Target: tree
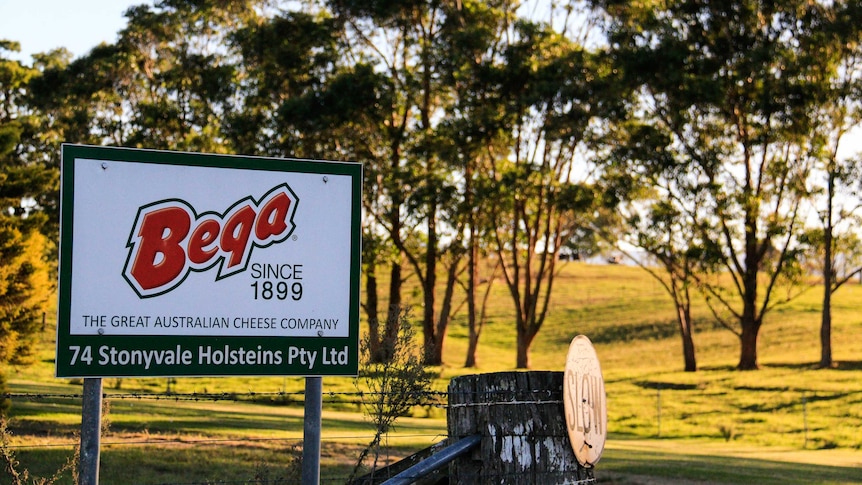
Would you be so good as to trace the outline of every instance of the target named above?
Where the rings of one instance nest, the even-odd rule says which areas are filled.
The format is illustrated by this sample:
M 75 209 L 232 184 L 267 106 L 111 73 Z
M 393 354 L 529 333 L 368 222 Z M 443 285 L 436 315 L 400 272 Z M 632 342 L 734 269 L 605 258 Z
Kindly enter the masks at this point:
M 619 250 L 658 281 L 673 302 L 683 352 L 684 370 L 691 373 L 697 370 L 692 313 L 693 293 L 697 291 L 697 274 L 700 269 L 703 253 L 703 244 L 698 233 L 690 230 L 693 223 L 689 214 L 701 212 L 696 206 L 685 206 L 689 202 L 685 196 L 693 190 L 692 181 L 680 167 L 680 155 L 667 147 L 671 138 L 670 134 L 661 131 L 652 124 L 644 124 L 642 120 L 633 119 L 618 122 L 609 140 L 611 147 L 608 152 L 604 181 L 608 188 L 619 200 L 618 210 L 625 222 L 621 227 L 613 224 L 603 225 L 600 232 L 605 240 L 615 243 Z M 631 247 L 644 251 L 646 258 L 632 254 Z
M 558 253 L 577 228 L 590 225 L 603 201 L 590 181 L 594 165 L 583 153 L 601 134 L 603 120 L 617 115 L 626 98 L 601 52 L 591 50 L 551 29 L 548 24 L 520 20 L 513 25 L 500 68 L 499 101 L 503 107 L 504 121 L 500 128 L 510 134 L 512 143 L 509 153 L 497 155 L 492 161 L 490 176 L 495 181 L 490 212 L 494 250 L 501 262 L 502 272 L 516 311 L 517 347 L 516 366 L 521 369 L 530 367 L 529 349 L 545 320 L 553 287 Z
M 278 156 L 355 160 L 365 165 L 363 192 L 363 276 L 365 283 L 366 297 L 362 305 L 368 322 L 370 353 L 377 362 L 384 361 L 386 344 L 397 337 L 400 319 L 381 311 L 378 271 L 381 266 L 391 265 L 388 299 L 390 310 L 401 307 L 402 255 L 376 220 L 382 213 L 391 214 L 387 196 L 390 186 L 383 182 L 395 176 L 387 172 L 393 151 L 398 153 L 401 140 L 397 130 L 390 130 L 395 99 L 393 83 L 372 64 L 345 48 L 344 20 L 324 11 L 314 12 L 286 12 L 258 24 L 245 27 L 231 35 L 232 43 L 238 50 L 245 81 L 241 88 L 243 104 L 235 108 L 227 118 L 226 132 L 238 151 Z
M 819 364 L 820 368 L 831 368 L 834 364 L 832 354 L 832 320 L 831 303 L 832 295 L 849 280 L 862 271 L 862 255 L 859 251 L 858 238 L 854 232 L 862 216 L 859 211 L 862 206 L 862 160 L 857 156 L 846 156 L 840 152 L 846 141 L 848 131 L 862 120 L 860 97 L 862 90 L 862 53 L 856 40 L 841 43 L 839 67 L 832 77 L 820 81 L 825 87 L 813 112 L 816 121 L 812 135 L 811 152 L 816 163 L 809 184 L 820 227 L 807 233 L 805 241 L 811 244 L 819 254 L 814 257 L 820 262 L 817 266 L 823 276 L 823 297 L 820 332 L 821 355 Z M 852 35 L 857 29 L 852 7 L 840 10 L 839 20 L 847 23 L 833 33 L 845 32 Z
M 222 120 L 231 108 L 239 82 L 230 52 L 226 47 L 228 33 L 256 19 L 255 8 L 261 2 L 254 0 L 239 2 L 162 0 L 152 5 L 132 6 L 126 13 L 127 23 L 115 44 L 101 44 L 82 57 L 66 65 L 51 65 L 34 85 L 35 104 L 49 116 L 51 130 L 68 142 L 222 153 L 231 151 L 222 129 Z
M 398 252 L 390 261 L 390 306 L 401 304 L 402 263 L 407 262 L 420 282 L 423 306 L 423 342 L 429 365 L 441 365 L 445 337 L 454 307 L 453 299 L 459 265 L 464 253 L 457 226 L 446 223 L 457 202 L 452 174 L 446 161 L 440 158 L 441 143 L 446 143 L 437 130 L 441 114 L 448 113 L 452 90 L 445 83 L 437 65 L 446 54 L 440 49 L 442 24 L 447 17 L 450 5 L 434 1 L 405 2 L 333 0 L 327 3 L 335 15 L 346 27 L 344 42 L 352 58 L 367 61 L 387 76 L 391 89 L 387 117 L 375 127 L 379 132 L 373 158 L 366 161 L 366 176 L 374 185 L 366 190 L 366 208 Z M 438 280 L 439 264 L 445 265 L 446 278 L 442 292 Z
M 688 211 L 685 206 L 684 197 L 691 189 L 691 182 L 680 166 L 679 154 L 668 146 L 673 136 L 644 118 L 644 113 L 637 113 L 636 102 L 627 117 L 611 121 L 608 137 L 603 141 L 605 162 L 602 180 L 605 189 L 617 202 L 617 208 L 622 224 L 603 224 L 597 228 L 599 238 L 614 246 L 659 283 L 673 302 L 682 346 L 685 372 L 697 371 L 697 363 L 694 340 L 694 323 L 692 317 L 692 291 L 696 286 L 695 273 L 698 269 L 698 235 L 689 230 Z
M 511 132 L 504 130 L 506 116 L 500 93 L 501 68 L 507 35 L 515 18 L 516 3 L 503 0 L 494 2 L 467 1 L 450 10 L 443 25 L 441 38 L 442 48 L 447 54 L 438 60 L 438 69 L 452 91 L 451 110 L 437 129 L 441 134 L 441 159 L 449 161 L 450 168 L 455 174 L 458 203 L 448 217 L 449 224 L 459 228 L 466 260 L 464 270 L 466 277 L 459 276 L 459 284 L 464 290 L 467 310 L 468 343 L 464 367 L 477 367 L 477 349 L 486 317 L 486 307 L 494 281 L 500 272 L 501 260 L 491 251 L 493 222 L 490 217 L 496 182 L 491 175 L 494 160 L 510 152 Z
M 681 341 L 685 372 L 694 372 L 698 369 L 694 336 L 694 323 L 691 312 L 693 300 L 692 292 L 696 285 L 695 275 L 699 261 L 697 244 L 689 238 L 684 221 L 685 215 L 671 204 L 657 202 L 650 208 L 648 220 L 644 221 L 649 229 L 641 225 L 637 233 L 639 247 L 643 249 L 657 261 L 664 274 L 662 275 L 649 266 L 639 263 L 645 269 L 658 281 L 674 303 L 675 315 Z
M 232 151 L 223 131 L 221 119 L 229 113 L 240 81 L 231 50 L 224 49 L 232 32 L 257 21 L 256 9 L 262 2 L 258 0 L 247 0 L 238 2 L 171 0 L 161 0 L 152 8 L 145 5 L 130 8 L 126 14 L 128 22 L 117 43 L 115 57 L 121 70 L 114 79 L 121 102 L 121 120 L 129 120 L 121 143 L 126 146 L 221 153 Z
M 392 430 L 398 418 L 407 414 L 416 406 L 428 404 L 430 400 L 433 375 L 427 368 L 422 357 L 414 343 L 414 331 L 409 321 L 409 313 L 402 309 L 391 313 L 390 317 L 402 320 L 400 324 L 392 326 L 400 330 L 396 338 L 386 342 L 387 348 L 385 353 L 390 357 L 379 363 L 371 353 L 370 345 L 361 345 L 360 376 L 353 382 L 361 396 L 362 404 L 367 415 L 376 427 L 373 439 L 360 453 L 348 483 L 354 483 L 357 474 L 370 454 L 374 457 L 371 466 L 372 473 L 377 468 L 382 438 Z
M 681 167 L 695 183 L 682 199 L 690 221 L 689 230 L 697 233 L 704 244 L 704 263 L 697 280 L 715 317 L 740 338 L 739 370 L 758 369 L 757 347 L 760 328 L 769 310 L 793 296 L 779 297 L 779 288 L 792 288 L 798 272 L 798 238 L 801 227 L 800 210 L 811 161 L 806 148 L 811 128 L 811 108 L 821 87 L 816 81 L 836 73 L 838 38 L 829 33 L 834 18 L 833 5 L 799 1 L 775 2 L 743 1 L 711 3 L 684 0 L 651 5 L 598 1 L 592 3 L 602 8 L 609 25 L 609 39 L 624 71 L 642 86 L 642 109 L 650 123 L 671 134 L 673 148 L 686 157 Z M 730 280 L 729 289 L 717 275 L 726 274 Z
M 56 172 L 32 157 L 31 141 L 37 134 L 38 121 L 36 115 L 27 105 L 28 84 L 33 77 L 38 76 L 38 71 L 3 56 L 4 51 L 18 51 L 17 43 L 0 40 L 0 363 L 25 362 L 31 355 L 33 339 L 41 329 L 41 315 L 50 293 L 51 287 L 46 259 L 49 249 L 49 241 L 40 231 L 45 227 L 47 218 L 42 214 L 38 201 L 41 195 L 55 188 L 58 180 Z

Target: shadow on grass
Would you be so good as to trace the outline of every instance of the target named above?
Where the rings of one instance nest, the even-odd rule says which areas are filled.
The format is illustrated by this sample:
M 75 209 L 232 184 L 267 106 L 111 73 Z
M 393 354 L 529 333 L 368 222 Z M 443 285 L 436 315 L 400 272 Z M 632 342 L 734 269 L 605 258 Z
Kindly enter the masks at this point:
M 680 383 L 653 381 L 639 381 L 634 384 L 644 389 L 659 390 L 676 390 L 680 391 L 704 389 L 706 384 L 700 383 L 701 384 Z
M 709 365 L 705 366 L 702 366 L 698 369 L 703 372 L 711 371 L 720 372 L 733 372 L 738 370 L 736 366 L 730 365 Z
M 695 483 L 752 485 L 791 484 L 812 484 L 816 483 L 845 484 L 858 483 L 862 477 L 862 470 L 853 467 L 820 465 L 730 456 L 712 456 L 693 454 L 675 453 L 628 448 L 624 444 L 621 448 L 607 449 L 596 469 L 596 476 L 600 483 Z M 613 477 L 610 481 L 601 480 L 603 471 Z M 627 476 L 638 477 L 639 481 L 626 480 Z M 643 481 L 644 476 L 655 480 Z
M 622 324 L 606 326 L 598 325 L 587 325 L 579 331 L 588 336 L 594 344 L 609 344 L 617 342 L 629 342 L 641 340 L 657 340 L 671 338 L 678 334 L 677 326 L 675 321 L 656 321 L 631 324 Z M 581 322 L 584 318 L 581 311 L 567 311 L 568 319 Z M 561 344 L 568 344 L 572 337 L 567 333 L 558 338 Z
M 762 366 L 765 368 L 778 368 L 794 370 L 802 370 L 845 371 L 858 371 L 862 370 L 862 360 L 857 361 L 835 361 L 832 367 L 824 368 L 819 365 L 819 362 L 803 363 L 796 362 L 784 363 L 772 363 Z
M 290 478 L 296 470 L 291 470 L 291 456 L 298 452 L 297 439 L 249 443 L 236 442 L 228 443 L 213 442 L 209 443 L 118 444 L 102 446 L 99 475 L 100 483 L 140 485 L 167 484 L 204 484 L 299 483 L 295 478 Z M 321 483 L 345 483 L 356 459 L 362 449 L 362 445 L 338 443 L 324 440 L 321 444 Z M 20 462 L 20 470 L 27 469 L 32 476 L 49 477 L 64 463 L 70 453 L 70 449 L 46 448 L 22 449 L 16 454 Z M 416 449 L 410 448 L 391 447 L 386 450 L 386 457 L 381 460 L 381 464 L 388 464 L 412 453 Z M 56 485 L 75 485 L 68 473 L 58 481 Z M 262 469 L 268 479 L 262 479 Z
M 638 341 L 661 340 L 679 338 L 679 328 L 678 323 L 674 318 L 665 320 L 648 320 L 637 323 L 623 323 L 607 325 L 585 323 L 579 332 L 588 336 L 594 344 L 628 343 Z M 577 310 L 564 310 L 569 320 L 574 321 L 589 322 L 589 311 L 581 309 Z M 693 326 L 698 331 L 714 330 L 723 327 L 713 320 L 707 319 L 696 320 Z M 567 345 L 572 337 L 567 333 L 558 338 L 559 343 Z

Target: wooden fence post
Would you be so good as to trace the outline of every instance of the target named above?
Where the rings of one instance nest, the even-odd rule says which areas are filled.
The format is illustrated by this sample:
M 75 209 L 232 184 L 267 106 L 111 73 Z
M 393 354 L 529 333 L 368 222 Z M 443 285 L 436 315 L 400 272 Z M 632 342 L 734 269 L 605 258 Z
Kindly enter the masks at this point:
M 473 434 L 482 434 L 481 443 L 471 452 L 450 464 L 450 484 L 490 483 L 526 485 L 539 484 L 546 485 L 578 483 L 583 471 L 575 456 L 567 434 L 563 400 L 563 372 L 501 372 L 486 374 L 461 376 L 452 379 L 449 386 L 448 427 L 449 438 L 454 441 Z

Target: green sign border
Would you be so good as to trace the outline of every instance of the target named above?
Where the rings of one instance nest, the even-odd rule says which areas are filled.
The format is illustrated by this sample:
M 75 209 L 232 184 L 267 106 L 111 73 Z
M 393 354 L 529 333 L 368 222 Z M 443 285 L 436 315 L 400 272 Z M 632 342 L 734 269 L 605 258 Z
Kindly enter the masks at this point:
M 353 376 L 358 374 L 361 247 L 361 209 L 362 165 L 358 163 L 230 155 L 207 154 L 64 144 L 62 148 L 61 169 L 60 249 L 56 369 L 56 377 L 143 377 L 226 376 Z M 351 212 L 349 332 L 347 337 L 249 337 L 70 335 L 70 319 L 72 295 L 73 247 L 75 163 L 77 159 L 101 160 L 113 162 L 131 162 L 199 167 L 341 175 L 350 176 L 352 185 Z M 261 354 L 282 352 L 282 363 L 260 364 L 204 365 L 197 362 L 153 363 L 149 367 L 125 365 L 97 365 L 100 360 L 119 361 L 135 350 L 162 352 L 166 356 L 182 356 L 187 349 L 197 355 L 197 347 L 208 347 L 217 355 Z M 308 365 L 298 360 L 292 364 L 286 363 L 291 347 L 318 352 L 314 372 L 309 372 Z M 70 363 L 76 352 L 78 358 L 75 364 Z M 89 355 L 89 366 L 81 357 Z M 345 349 L 348 363 L 343 365 Z

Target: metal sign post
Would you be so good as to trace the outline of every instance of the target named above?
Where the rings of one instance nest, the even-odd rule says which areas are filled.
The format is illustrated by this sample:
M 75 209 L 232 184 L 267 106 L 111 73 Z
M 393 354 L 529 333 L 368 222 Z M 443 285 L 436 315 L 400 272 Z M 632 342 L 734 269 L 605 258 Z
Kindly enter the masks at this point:
M 303 485 L 318 485 L 320 477 L 320 460 L 322 417 L 322 377 L 307 377 L 305 387 L 305 413 L 301 479 Z
M 99 481 L 100 446 L 102 403 L 102 378 L 86 378 L 83 385 L 80 463 L 78 485 L 97 485 Z

